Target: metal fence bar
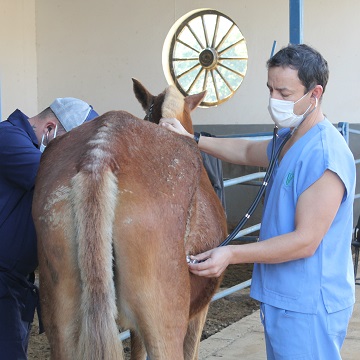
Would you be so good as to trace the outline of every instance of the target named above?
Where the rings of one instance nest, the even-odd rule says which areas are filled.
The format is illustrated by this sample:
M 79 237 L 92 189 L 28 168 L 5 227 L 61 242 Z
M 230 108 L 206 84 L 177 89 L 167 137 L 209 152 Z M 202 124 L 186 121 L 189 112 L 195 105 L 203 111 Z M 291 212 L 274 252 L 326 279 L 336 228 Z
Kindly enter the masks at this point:
M 349 143 L 349 123 L 345 122 L 340 122 L 338 125 L 338 130 L 339 130 L 341 134 L 344 138 L 346 141 L 348 145 Z
M 256 231 L 260 230 L 261 226 L 261 223 L 254 225 L 240 231 L 239 232 L 235 237 L 234 240 L 246 235 L 247 235 Z
M 353 134 L 360 135 L 360 130 L 353 129 L 349 128 L 348 131 Z M 360 194 L 355 194 L 354 200 L 356 200 L 360 198 Z M 355 159 L 355 165 L 356 165 L 360 164 L 360 159 Z
M 229 187 L 238 184 L 242 183 L 256 179 L 262 178 L 265 176 L 266 172 L 257 172 L 259 173 L 254 173 L 247 175 L 231 179 L 226 180 L 222 183 L 224 183 L 224 187 Z
M 252 281 L 251 279 L 234 286 L 219 292 L 213 296 L 211 302 L 218 300 L 233 293 L 241 290 L 251 285 L 251 281 Z
M 128 330 L 125 331 L 120 333 L 119 336 L 119 338 L 122 342 L 123 341 L 129 338 L 130 336 L 130 331 Z
M 353 129 L 349 128 L 349 132 L 351 133 L 360 135 L 360 130 Z
M 259 141 L 268 140 L 272 139 L 272 133 L 265 133 L 261 134 L 261 133 L 256 134 L 252 134 L 248 133 L 250 134 L 239 134 L 223 135 L 216 136 L 219 138 L 241 138 L 246 140 L 250 140 Z

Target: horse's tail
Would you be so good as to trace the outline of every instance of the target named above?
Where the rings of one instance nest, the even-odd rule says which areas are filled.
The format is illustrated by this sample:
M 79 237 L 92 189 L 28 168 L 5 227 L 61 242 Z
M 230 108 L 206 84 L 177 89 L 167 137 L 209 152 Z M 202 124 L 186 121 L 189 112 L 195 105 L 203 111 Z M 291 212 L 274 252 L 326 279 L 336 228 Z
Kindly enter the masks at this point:
M 122 345 L 118 336 L 119 332 L 116 324 L 117 312 L 115 290 L 113 275 L 113 246 L 112 242 L 113 226 L 117 196 L 117 180 L 109 166 L 102 164 L 99 168 L 88 172 L 86 168 L 79 172 L 72 180 L 72 204 L 75 226 L 78 263 L 81 280 L 81 285 L 80 328 L 78 346 L 76 353 L 77 359 L 95 360 L 104 359 L 122 359 Z

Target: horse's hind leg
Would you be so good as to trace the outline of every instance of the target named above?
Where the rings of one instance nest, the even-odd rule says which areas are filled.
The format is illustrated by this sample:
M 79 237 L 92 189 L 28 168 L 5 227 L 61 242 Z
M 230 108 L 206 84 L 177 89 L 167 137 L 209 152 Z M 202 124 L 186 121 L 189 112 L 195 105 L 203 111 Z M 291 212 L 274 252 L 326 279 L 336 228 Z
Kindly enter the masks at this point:
M 204 308 L 189 321 L 188 329 L 187 332 L 184 343 L 184 360 L 193 360 L 198 359 L 198 355 L 200 342 L 203 328 L 205 323 L 209 305 Z
M 182 322 L 175 318 L 166 320 L 161 319 L 161 313 L 158 320 L 153 319 L 152 323 L 145 327 L 144 340 L 147 352 L 148 359 L 153 360 L 166 360 L 170 359 L 177 360 L 184 360 L 183 347 L 186 329 L 187 317 L 184 315 Z M 168 313 L 171 318 L 171 312 Z
M 74 271 L 76 268 L 72 262 L 67 247 L 56 242 L 56 236 L 52 236 L 51 241 L 45 245 L 39 240 L 39 270 L 40 284 L 41 314 L 46 334 L 50 344 L 51 356 L 51 360 L 69 360 L 75 358 L 72 351 L 75 347 L 77 336 L 76 327 L 80 293 L 79 292 L 79 282 L 78 277 Z M 56 250 L 52 245 L 56 243 Z
M 145 360 L 146 358 L 146 351 L 142 340 L 138 333 L 134 331 L 131 331 L 131 360 Z
M 184 249 L 176 242 L 170 245 L 166 242 L 162 242 L 159 233 L 148 234 L 142 238 L 138 233 L 130 234 L 135 230 L 139 231 L 139 226 L 134 225 L 121 229 L 121 236 L 128 241 L 121 241 L 119 236 L 114 243 L 116 263 L 117 292 L 119 307 L 123 317 L 127 318 L 130 327 L 136 329 L 143 340 L 148 356 L 152 360 L 184 360 L 183 344 L 187 329 L 188 323 L 190 300 L 190 284 L 188 268 L 185 260 Z M 143 359 L 132 356 L 132 360 Z
M 187 328 L 189 307 L 189 304 L 180 305 L 177 298 L 183 296 L 183 291 L 180 293 L 177 289 L 173 289 L 173 296 L 163 291 L 166 285 L 167 290 L 175 284 L 170 284 L 162 279 L 146 281 L 139 287 L 136 283 L 137 279 L 132 278 L 131 282 L 133 285 L 132 291 L 135 296 L 131 302 L 125 300 L 130 313 L 131 322 L 139 329 L 139 335 L 142 339 L 149 359 L 154 360 L 184 360 L 183 349 L 184 340 Z M 145 360 L 143 350 L 140 345 L 135 348 L 132 344 L 132 360 Z M 138 343 L 140 344 L 140 339 L 137 339 Z M 150 286 L 149 282 L 153 283 Z
M 78 307 L 70 296 L 66 296 L 66 291 L 64 291 L 60 288 L 55 290 L 51 307 L 50 311 L 54 314 L 51 315 L 52 323 L 46 327 L 46 331 L 51 350 L 51 360 L 69 360 L 74 359 L 74 355 L 73 350 L 76 349 L 76 341 L 77 335 L 75 335 L 73 329 L 75 328 L 74 323 L 76 321 L 78 312 L 77 311 Z

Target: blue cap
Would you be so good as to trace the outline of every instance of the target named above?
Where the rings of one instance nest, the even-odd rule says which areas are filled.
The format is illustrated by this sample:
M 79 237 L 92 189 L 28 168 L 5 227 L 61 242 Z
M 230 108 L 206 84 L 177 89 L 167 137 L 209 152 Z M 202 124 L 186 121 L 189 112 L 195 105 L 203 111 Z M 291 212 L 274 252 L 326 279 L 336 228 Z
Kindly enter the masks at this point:
M 81 100 L 76 98 L 66 97 L 68 98 L 57 98 L 50 106 L 51 109 L 64 128 L 67 132 L 80 125 L 86 121 L 89 121 L 99 116 L 95 110 L 93 110 L 92 106 Z

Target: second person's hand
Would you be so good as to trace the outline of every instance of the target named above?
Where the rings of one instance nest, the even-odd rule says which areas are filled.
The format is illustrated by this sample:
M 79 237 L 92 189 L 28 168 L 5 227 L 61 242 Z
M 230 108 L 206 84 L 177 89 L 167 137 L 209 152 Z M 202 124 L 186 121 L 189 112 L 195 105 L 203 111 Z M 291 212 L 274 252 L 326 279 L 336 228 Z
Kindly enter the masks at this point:
M 192 138 L 194 136 L 188 132 L 187 132 L 178 119 L 174 118 L 162 118 L 159 123 L 159 125 L 164 127 L 170 130 L 179 134 L 187 136 Z

